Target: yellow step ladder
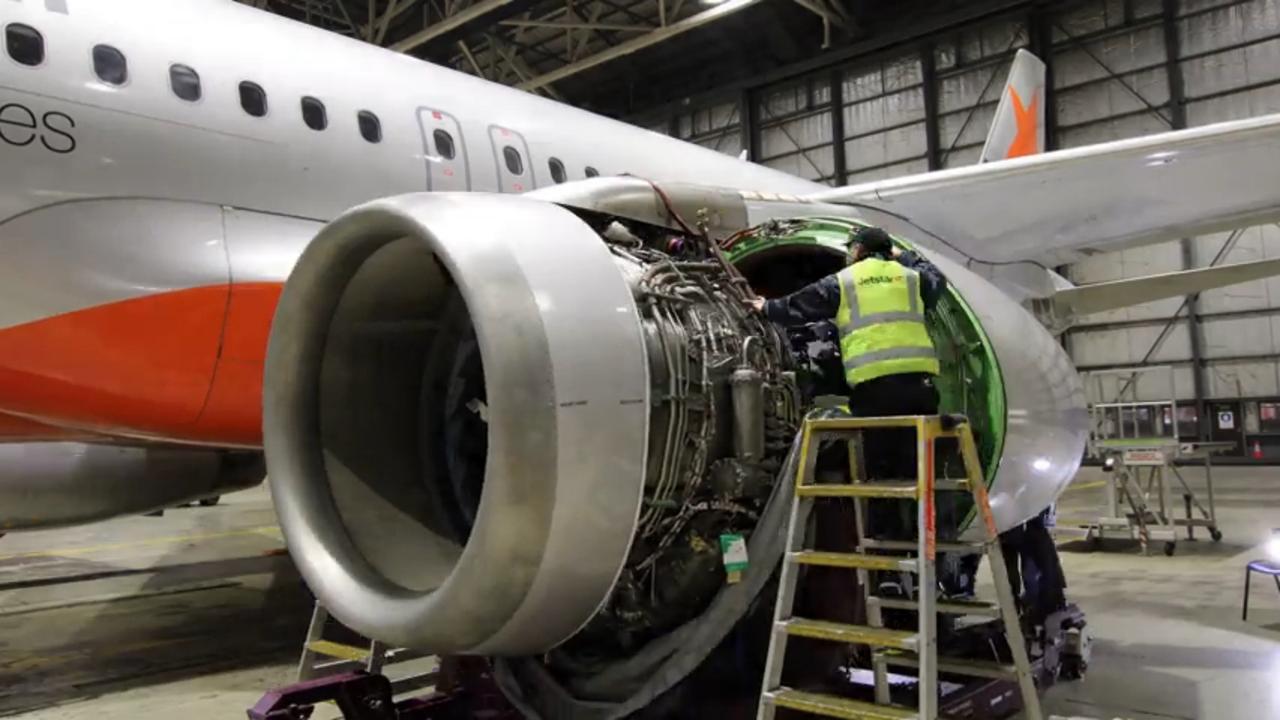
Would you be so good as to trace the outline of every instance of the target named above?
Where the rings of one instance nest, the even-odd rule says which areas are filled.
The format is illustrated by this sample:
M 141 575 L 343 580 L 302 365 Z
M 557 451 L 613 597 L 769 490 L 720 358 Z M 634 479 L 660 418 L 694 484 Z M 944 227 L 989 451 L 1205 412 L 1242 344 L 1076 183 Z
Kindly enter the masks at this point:
M 375 640 L 366 640 L 367 644 L 358 645 L 326 639 L 324 635 L 331 618 L 328 610 L 316 602 L 299 662 L 297 676 L 299 682 L 344 672 L 363 670 L 371 674 L 383 674 L 390 665 L 406 665 L 413 661 L 424 660 L 415 664 L 412 671 L 390 678 L 393 694 L 397 694 L 434 686 L 438 678 L 438 661 L 432 656 L 404 648 L 394 648 Z
M 758 714 L 758 720 L 772 720 L 777 707 L 846 720 L 937 720 L 939 716 L 938 672 L 1014 680 L 1019 684 L 1026 720 L 1043 720 L 1038 697 L 970 426 L 962 415 L 808 419 L 803 423 L 794 497 Z M 781 684 L 787 642 L 791 636 L 870 646 L 875 684 L 875 703 L 790 689 Z M 868 625 L 862 626 L 792 616 L 800 566 L 804 565 L 855 569 L 866 602 Z M 983 615 L 1002 619 L 1014 662 L 1010 664 L 938 657 L 936 615 L 940 612 L 961 615 Z M 863 431 L 913 427 L 916 433 L 917 481 L 869 482 L 862 477 Z M 997 593 L 998 604 L 937 599 L 936 564 L 937 552 L 985 553 Z M 817 498 L 849 498 L 854 501 L 859 552 L 817 552 L 804 547 L 809 519 Z M 936 492 L 962 491 L 971 493 L 982 524 L 985 540 L 973 543 L 937 543 Z M 912 500 L 918 503 L 917 541 L 890 541 L 865 536 L 868 499 Z M 818 449 L 824 440 L 847 441 L 850 483 L 820 484 L 814 481 Z M 916 600 L 878 597 L 870 588 L 871 571 L 908 572 L 917 576 Z M 916 667 L 918 674 L 919 699 L 916 709 L 890 704 L 888 666 Z M 943 437 L 958 440 L 966 478 L 957 480 L 935 478 L 935 442 Z M 918 629 L 914 632 L 886 629 L 880 611 L 885 608 L 918 612 Z M 890 555 L 885 552 L 912 553 L 908 555 Z

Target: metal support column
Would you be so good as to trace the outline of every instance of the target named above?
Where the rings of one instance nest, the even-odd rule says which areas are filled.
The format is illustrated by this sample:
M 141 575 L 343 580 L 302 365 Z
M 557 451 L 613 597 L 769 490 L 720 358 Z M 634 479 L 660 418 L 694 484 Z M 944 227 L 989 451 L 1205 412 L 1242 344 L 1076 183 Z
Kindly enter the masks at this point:
M 1050 17 L 1044 8 L 1036 7 L 1030 13 L 1027 20 L 1030 39 L 1030 50 L 1045 63 L 1045 92 L 1044 96 L 1045 120 L 1045 152 L 1055 150 L 1058 146 L 1057 129 L 1058 123 L 1054 81 L 1054 61 L 1052 23 Z
M 846 184 L 847 166 L 845 139 L 843 85 L 844 74 L 842 69 L 837 68 L 832 70 L 828 78 L 830 85 L 830 105 L 832 136 L 832 148 L 834 172 L 833 185 L 838 187 Z
M 1184 129 L 1188 125 L 1187 120 L 1184 79 L 1179 61 L 1180 47 L 1177 24 L 1177 0 L 1162 0 L 1162 20 L 1165 51 L 1165 66 L 1170 98 L 1171 123 L 1174 130 Z M 1203 341 L 1199 309 L 1199 292 L 1186 297 L 1188 317 L 1188 331 L 1192 363 L 1193 391 L 1198 422 L 1197 440 L 1207 440 L 1209 425 L 1206 418 L 1206 370 L 1203 354 Z M 1197 267 L 1194 240 L 1190 238 L 1182 238 L 1180 244 L 1183 268 L 1189 270 Z
M 935 48 L 933 42 L 928 42 L 920 49 L 921 57 L 927 155 L 927 165 L 929 170 L 941 169 L 938 87 Z
M 740 129 L 742 144 L 742 148 L 748 150 L 748 159 L 757 163 L 760 156 L 760 148 L 758 128 L 758 115 L 751 90 L 745 89 L 740 93 L 739 104 Z

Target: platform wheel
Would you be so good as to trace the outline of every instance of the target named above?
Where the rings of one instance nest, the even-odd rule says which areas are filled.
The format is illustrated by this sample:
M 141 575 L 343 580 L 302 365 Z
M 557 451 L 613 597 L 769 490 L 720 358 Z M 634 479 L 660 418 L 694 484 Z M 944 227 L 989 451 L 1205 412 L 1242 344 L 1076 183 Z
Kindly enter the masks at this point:
M 210 496 L 212 497 L 201 498 L 198 502 L 199 505 L 203 507 L 211 507 L 217 505 L 220 501 L 220 496 Z
M 1164 542 L 1163 550 L 1165 555 L 1170 557 L 1174 555 L 1176 551 L 1176 542 Z
M 1223 534 L 1220 530 L 1215 527 L 1211 527 L 1209 528 L 1211 539 L 1215 542 L 1219 542 L 1223 539 Z

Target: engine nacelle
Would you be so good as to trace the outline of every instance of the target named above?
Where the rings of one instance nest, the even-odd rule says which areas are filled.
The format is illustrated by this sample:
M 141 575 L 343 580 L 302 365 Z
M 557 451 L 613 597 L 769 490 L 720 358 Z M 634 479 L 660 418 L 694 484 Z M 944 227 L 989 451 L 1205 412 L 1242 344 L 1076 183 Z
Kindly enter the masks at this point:
M 703 483 L 712 463 L 734 456 L 732 421 L 712 385 L 737 369 L 747 336 L 763 337 L 764 324 L 746 311 L 741 289 L 724 282 L 723 268 L 704 262 L 651 262 L 648 250 L 610 245 L 580 217 L 554 204 L 515 197 L 434 194 L 397 197 L 357 208 L 327 227 L 303 254 L 282 296 L 269 346 L 264 413 L 265 444 L 276 504 L 292 553 L 314 590 L 336 616 L 369 636 L 444 653 L 515 655 L 544 651 L 571 636 L 598 612 L 627 573 L 650 571 L 662 553 L 661 541 Z M 757 346 L 750 360 L 756 372 L 773 372 L 781 393 L 779 350 Z M 763 461 L 763 429 L 754 443 L 754 464 Z M 684 322 L 703 323 L 698 337 L 688 337 Z M 729 507 L 716 527 L 733 525 L 735 512 Z M 756 412 L 763 424 L 764 391 L 760 388 Z

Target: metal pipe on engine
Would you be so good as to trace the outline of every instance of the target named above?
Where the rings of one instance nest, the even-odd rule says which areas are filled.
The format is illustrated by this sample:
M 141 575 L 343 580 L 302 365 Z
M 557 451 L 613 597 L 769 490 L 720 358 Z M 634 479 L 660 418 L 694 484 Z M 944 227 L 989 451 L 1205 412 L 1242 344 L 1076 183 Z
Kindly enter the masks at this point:
M 764 381 L 762 373 L 749 365 L 743 364 L 732 373 L 730 380 L 734 427 L 733 444 L 736 458 L 743 462 L 757 462 L 763 459 L 765 450 L 764 393 Z

